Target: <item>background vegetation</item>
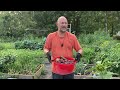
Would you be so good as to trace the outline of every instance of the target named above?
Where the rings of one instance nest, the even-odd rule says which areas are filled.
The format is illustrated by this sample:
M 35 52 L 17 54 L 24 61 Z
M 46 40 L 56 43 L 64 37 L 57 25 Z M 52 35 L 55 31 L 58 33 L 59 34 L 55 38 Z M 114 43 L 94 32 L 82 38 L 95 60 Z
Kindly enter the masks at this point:
M 77 62 L 75 74 L 79 73 L 84 74 L 91 73 L 94 75 L 98 75 L 102 77 L 100 78 L 106 78 L 110 77 L 113 73 L 116 73 L 119 77 L 120 73 L 120 44 L 119 40 L 117 40 L 113 39 L 113 35 L 114 35 L 119 31 L 120 25 L 120 12 L 118 11 L 0 11 L 0 72 L 13 73 L 22 73 L 27 74 L 34 73 L 35 69 L 39 64 L 44 63 L 45 59 L 45 56 L 42 50 L 43 50 L 43 46 L 45 42 L 46 36 L 51 32 L 53 32 L 57 30 L 56 24 L 55 24 L 59 16 L 63 16 L 67 17 L 69 24 L 71 24 L 71 33 L 74 33 L 77 37 L 84 51 L 83 56 L 81 59 L 80 63 L 78 63 Z M 91 63 L 93 66 L 88 67 Z M 74 55 L 76 54 L 74 51 Z

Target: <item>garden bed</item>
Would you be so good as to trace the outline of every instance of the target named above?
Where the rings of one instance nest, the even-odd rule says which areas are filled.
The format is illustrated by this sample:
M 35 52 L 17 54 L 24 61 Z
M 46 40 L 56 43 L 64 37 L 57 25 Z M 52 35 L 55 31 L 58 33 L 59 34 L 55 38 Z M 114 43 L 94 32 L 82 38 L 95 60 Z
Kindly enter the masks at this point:
M 89 75 L 76 75 L 75 74 L 74 79 L 97 79 L 92 77 L 94 76 Z M 120 77 L 112 77 L 112 79 L 120 79 Z
M 30 75 L 18 74 L 8 74 L 4 73 L 4 75 L 7 75 L 5 76 L 6 78 L 7 79 L 39 79 L 41 75 L 41 73 L 44 69 L 44 64 L 40 64 L 37 68 L 37 70 L 34 74 Z
M 93 79 L 93 77 L 88 75 L 74 75 L 74 79 Z

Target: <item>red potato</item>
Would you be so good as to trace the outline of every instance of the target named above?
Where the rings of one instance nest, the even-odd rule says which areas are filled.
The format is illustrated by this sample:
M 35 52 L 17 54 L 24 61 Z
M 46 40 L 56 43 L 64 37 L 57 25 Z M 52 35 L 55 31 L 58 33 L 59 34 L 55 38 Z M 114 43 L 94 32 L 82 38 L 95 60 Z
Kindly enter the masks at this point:
M 57 64 L 58 63 L 65 64 L 72 64 L 73 62 L 73 60 L 68 60 L 62 56 L 61 57 L 56 59 Z

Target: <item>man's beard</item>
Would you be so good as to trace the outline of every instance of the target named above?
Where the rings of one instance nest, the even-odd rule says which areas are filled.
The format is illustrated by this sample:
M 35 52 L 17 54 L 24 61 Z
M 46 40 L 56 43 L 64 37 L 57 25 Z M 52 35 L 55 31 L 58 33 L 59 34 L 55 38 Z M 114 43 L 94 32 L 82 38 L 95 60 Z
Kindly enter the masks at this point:
M 62 33 L 65 33 L 67 30 L 65 27 L 64 29 L 60 29 L 61 34 Z

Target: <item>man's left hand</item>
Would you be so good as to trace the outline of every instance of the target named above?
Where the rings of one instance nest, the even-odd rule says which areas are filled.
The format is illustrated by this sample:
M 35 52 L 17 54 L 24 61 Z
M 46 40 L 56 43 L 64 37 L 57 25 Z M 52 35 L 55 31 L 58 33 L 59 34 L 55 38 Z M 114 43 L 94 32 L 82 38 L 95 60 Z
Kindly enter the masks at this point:
M 79 62 L 81 57 L 81 54 L 79 53 L 77 53 L 75 59 L 78 63 Z

